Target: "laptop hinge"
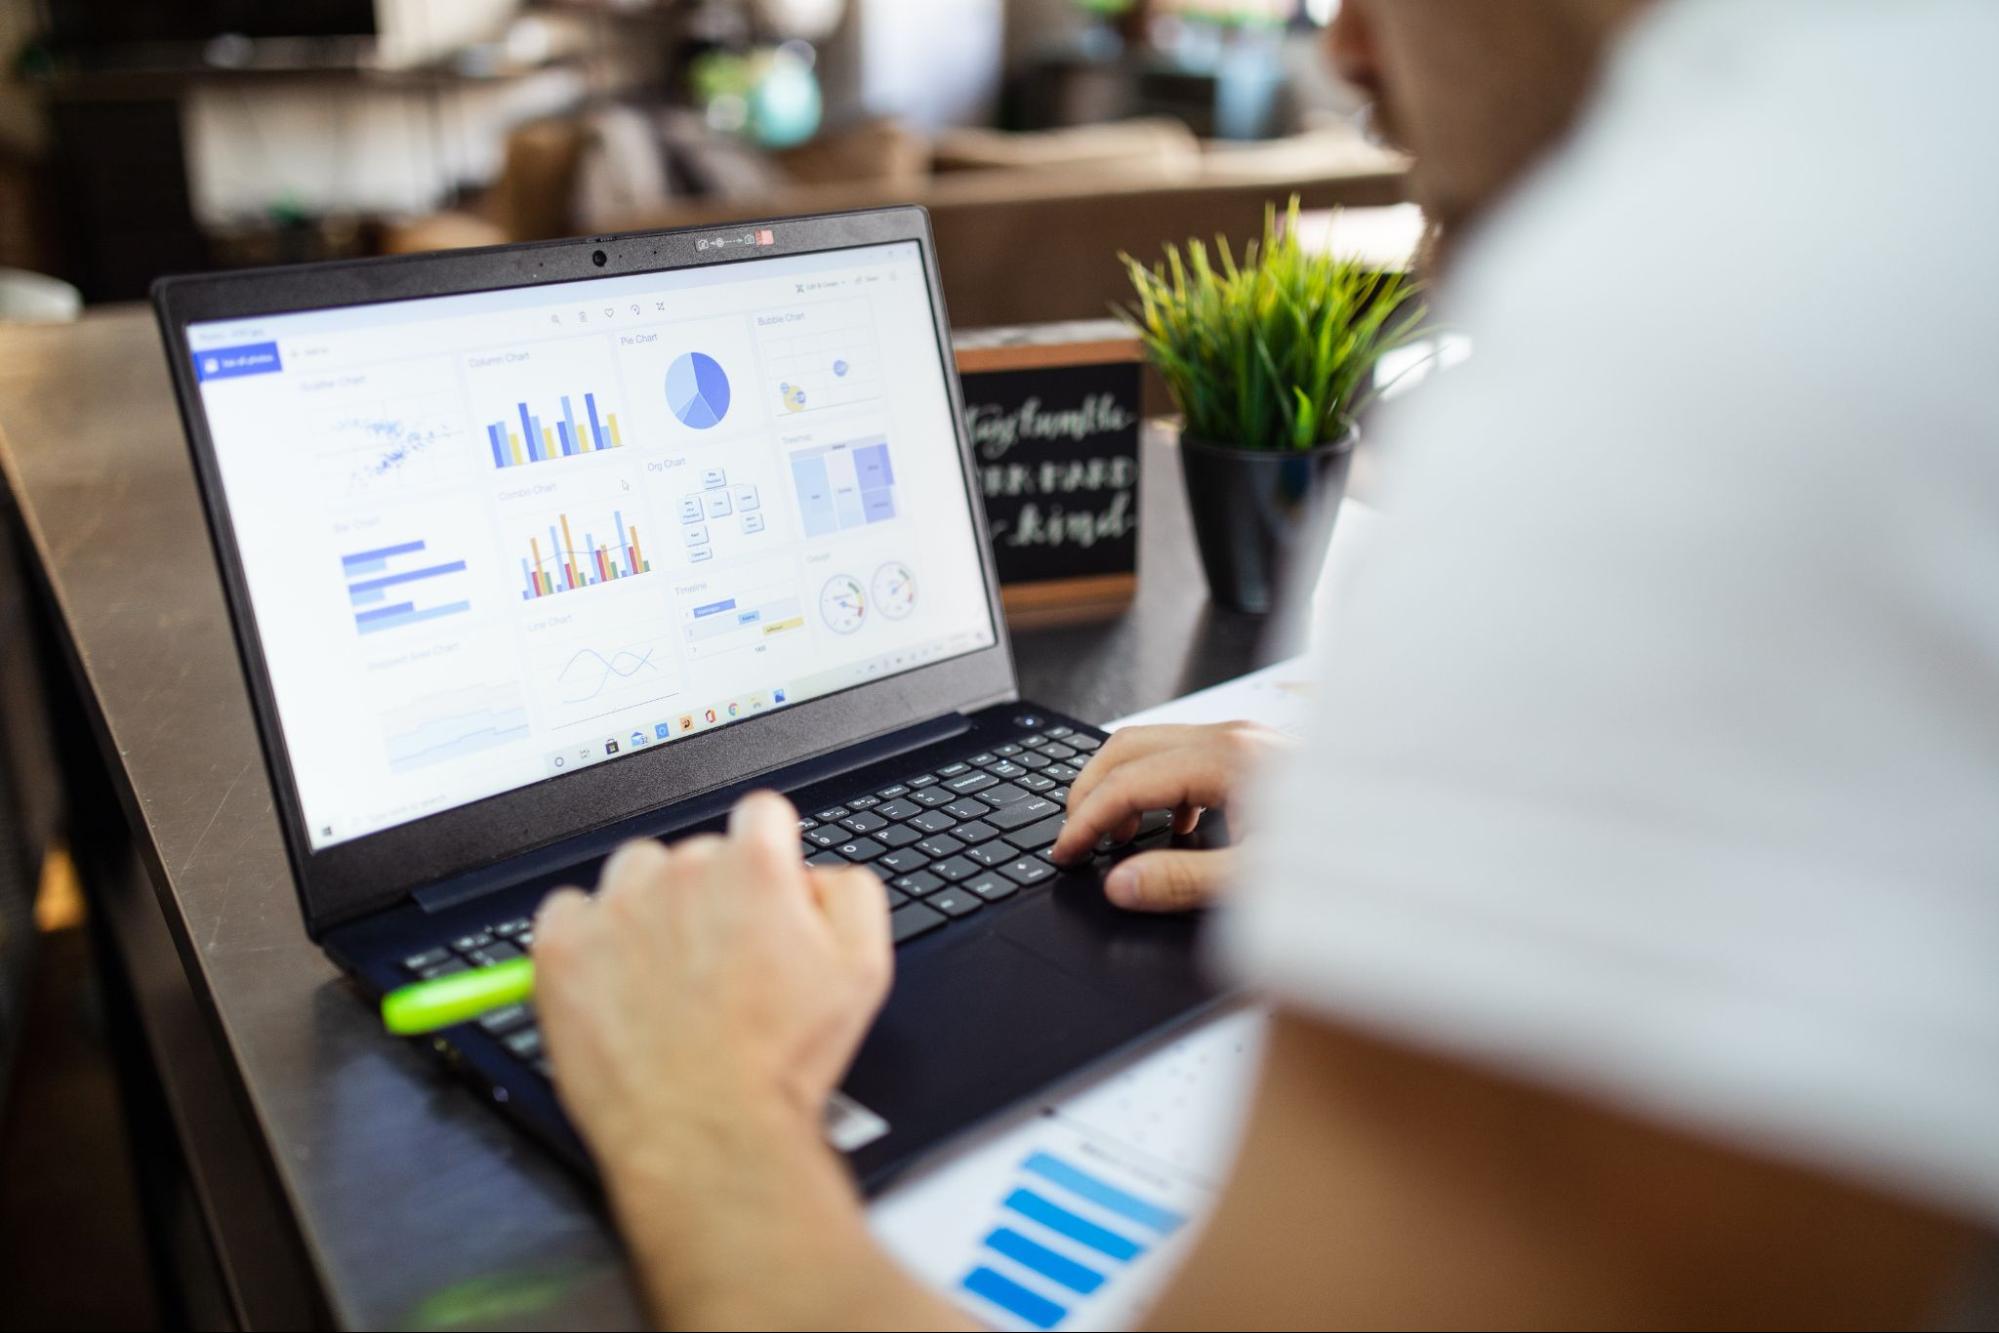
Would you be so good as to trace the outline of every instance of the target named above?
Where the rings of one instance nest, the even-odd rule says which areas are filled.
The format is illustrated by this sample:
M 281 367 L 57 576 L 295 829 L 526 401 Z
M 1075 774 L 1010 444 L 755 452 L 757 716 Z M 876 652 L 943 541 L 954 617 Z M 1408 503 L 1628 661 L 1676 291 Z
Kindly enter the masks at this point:
M 953 712 L 865 742 L 843 744 L 833 751 L 742 778 L 728 785 L 507 860 L 413 890 L 409 897 L 428 913 L 443 911 L 478 897 L 589 860 L 635 837 L 666 837 L 721 816 L 745 793 L 761 788 L 799 789 L 961 735 L 972 728 L 967 715 Z

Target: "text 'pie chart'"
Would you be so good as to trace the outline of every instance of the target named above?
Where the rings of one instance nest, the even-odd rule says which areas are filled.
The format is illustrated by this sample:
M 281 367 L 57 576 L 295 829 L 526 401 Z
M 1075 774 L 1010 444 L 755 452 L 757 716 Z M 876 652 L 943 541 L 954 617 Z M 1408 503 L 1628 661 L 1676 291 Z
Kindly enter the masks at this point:
M 714 358 L 699 352 L 689 352 L 678 357 L 669 367 L 665 382 L 666 396 L 670 410 L 683 425 L 696 430 L 707 430 L 719 425 L 727 415 L 731 400 L 731 384 L 722 367 Z

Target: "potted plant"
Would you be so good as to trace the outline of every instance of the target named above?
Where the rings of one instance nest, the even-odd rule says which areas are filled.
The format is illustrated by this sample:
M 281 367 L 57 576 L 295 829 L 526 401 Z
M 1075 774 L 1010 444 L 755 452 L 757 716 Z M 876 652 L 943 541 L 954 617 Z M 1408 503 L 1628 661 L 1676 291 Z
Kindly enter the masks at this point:
M 1267 612 L 1285 568 L 1321 557 L 1358 437 L 1356 414 L 1369 397 L 1379 359 L 1422 334 L 1424 314 L 1416 283 L 1400 273 L 1384 273 L 1355 259 L 1308 251 L 1299 240 L 1299 201 L 1293 196 L 1281 227 L 1275 204 L 1268 208 L 1263 236 L 1235 260 L 1225 239 L 1217 238 L 1217 265 L 1199 240 L 1166 249 L 1165 261 L 1150 268 L 1121 254 L 1137 293 L 1137 304 L 1118 312 L 1140 337 L 1182 414 L 1181 463 L 1204 567 L 1214 600 L 1237 610 Z

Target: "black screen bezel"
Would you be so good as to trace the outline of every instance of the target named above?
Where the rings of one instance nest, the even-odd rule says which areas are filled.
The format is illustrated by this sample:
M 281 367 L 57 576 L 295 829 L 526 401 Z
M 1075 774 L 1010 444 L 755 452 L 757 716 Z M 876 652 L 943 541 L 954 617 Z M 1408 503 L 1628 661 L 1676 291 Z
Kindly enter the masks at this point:
M 623 822 L 709 790 L 933 718 L 1018 697 L 983 503 L 979 491 L 928 215 L 918 206 L 377 260 L 365 260 L 161 279 L 153 296 L 307 927 L 315 937 L 332 925 L 401 901 L 414 889 L 482 869 L 552 843 Z M 320 849 L 311 847 L 215 451 L 193 373 L 187 329 L 193 324 L 662 272 L 901 242 L 919 245 L 984 584 L 993 646 L 803 702 Z M 758 246 L 745 239 L 768 227 L 773 243 Z

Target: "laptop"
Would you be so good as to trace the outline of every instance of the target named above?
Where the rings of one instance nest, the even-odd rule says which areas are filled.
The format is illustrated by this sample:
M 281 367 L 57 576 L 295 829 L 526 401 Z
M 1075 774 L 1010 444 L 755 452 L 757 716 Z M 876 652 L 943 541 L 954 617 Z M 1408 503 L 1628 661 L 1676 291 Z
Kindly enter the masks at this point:
M 1123 914 L 1100 891 L 1107 863 L 1169 836 L 1163 815 L 1085 870 L 1058 870 L 1048 858 L 1071 782 L 1105 737 L 1089 725 L 1018 698 L 926 213 L 904 209 L 163 280 L 153 293 L 274 789 L 306 932 L 367 994 L 532 952 L 533 912 L 554 886 L 595 884 L 601 860 L 623 840 L 713 830 L 742 793 L 774 788 L 799 806 L 801 859 L 867 866 L 886 883 L 897 962 L 893 992 L 826 1116 L 827 1137 L 871 1189 L 942 1140 L 1205 1009 L 1217 999 L 1195 965 L 1192 918 Z M 585 1153 L 557 1104 L 532 1006 L 516 1006 L 439 1034 L 434 1049 L 533 1136 L 586 1171 Z

